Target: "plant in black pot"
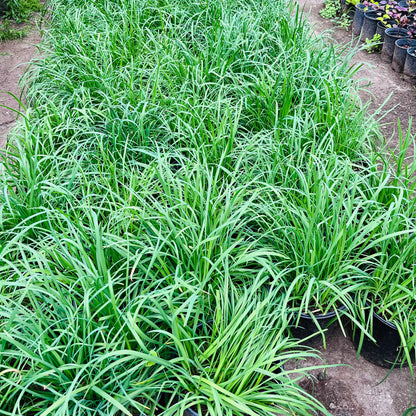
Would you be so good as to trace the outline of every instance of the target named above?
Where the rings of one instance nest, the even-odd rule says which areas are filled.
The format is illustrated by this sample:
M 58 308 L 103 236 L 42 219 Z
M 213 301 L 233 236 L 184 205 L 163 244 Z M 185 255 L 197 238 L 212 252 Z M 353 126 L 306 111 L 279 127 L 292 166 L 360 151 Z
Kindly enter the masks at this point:
M 364 1 L 363 5 L 364 4 L 368 10 L 365 12 L 362 30 L 361 35 L 362 41 L 371 40 L 375 34 L 379 34 L 383 37 L 385 33 L 380 30 L 383 26 L 390 27 L 392 20 L 390 16 L 393 10 L 397 9 L 399 7 L 397 2 L 394 0 L 383 0 L 379 2 Z M 376 31 L 378 27 L 379 31 Z
M 407 81 L 413 82 L 416 78 L 416 52 L 415 54 L 416 46 L 416 24 L 412 24 L 407 27 L 407 33 L 408 31 L 410 41 L 408 43 L 409 47 L 405 51 L 405 55 L 403 67 L 402 73 L 403 71 L 404 79 Z
M 358 351 L 368 360 L 377 365 L 388 367 L 395 365 L 411 364 L 415 360 L 416 324 L 416 249 L 415 226 L 414 221 L 409 213 L 414 209 L 414 203 L 402 197 L 391 204 L 388 210 L 385 223 L 369 245 L 378 253 L 372 257 L 373 266 L 367 270 L 367 275 L 362 281 L 361 287 L 356 296 L 357 313 L 360 317 L 362 325 L 371 337 L 367 335 L 360 329 L 354 329 L 353 334 L 353 340 Z
M 407 282 L 400 283 L 398 278 L 393 282 L 389 281 L 385 283 L 381 277 L 372 287 L 364 286 L 362 291 L 358 292 L 357 301 L 361 311 L 363 326 L 371 337 L 365 334 L 363 330 L 354 329 L 352 338 L 357 351 L 367 360 L 378 366 L 389 368 L 393 366 L 412 365 L 415 361 L 415 345 L 416 341 L 414 331 L 416 323 L 416 312 L 415 307 L 416 291 L 414 287 Z
M 204 416 L 231 415 L 235 416 L 258 415 L 270 416 L 274 414 L 289 415 L 297 414 L 306 416 L 321 411 L 325 416 L 329 414 L 322 405 L 302 390 L 296 383 L 304 374 L 302 370 L 298 377 L 288 377 L 283 367 L 285 362 L 291 359 L 306 357 L 314 354 L 299 347 L 299 343 L 284 336 L 286 328 L 285 315 L 281 299 L 282 287 L 271 285 L 270 290 L 262 291 L 265 282 L 260 280 L 246 288 L 236 287 L 230 282 L 215 294 L 212 309 L 201 308 L 197 302 L 189 302 L 177 311 L 177 315 L 173 317 L 170 343 L 176 348 L 177 358 L 173 359 L 169 368 L 170 392 L 166 394 L 163 415 L 199 415 Z
M 352 295 L 358 287 L 356 278 L 361 261 L 360 254 L 372 230 L 380 225 L 378 218 L 372 218 L 360 195 L 361 189 L 366 186 L 360 174 L 354 171 L 352 167 L 340 160 L 334 163 L 321 160 L 314 160 L 314 164 L 305 172 L 294 167 L 292 179 L 296 185 L 296 189 L 281 190 L 284 196 L 275 205 L 275 211 L 270 216 L 286 222 L 278 224 L 277 219 L 267 234 L 270 246 L 284 255 L 279 265 L 285 271 L 284 276 L 286 287 L 286 303 L 292 319 L 291 324 L 293 334 L 300 338 L 308 337 L 320 331 L 321 339 L 330 324 L 336 321 L 343 326 L 343 316 L 354 318 L 351 314 Z M 299 326 L 308 331 L 304 335 L 295 329 Z M 310 326 L 305 324 L 304 318 L 309 319 Z M 276 207 L 280 204 L 280 210 Z
M 384 0 L 375 3 L 371 2 L 364 2 L 367 6 L 371 10 L 376 13 L 377 24 L 378 32 L 376 29 L 376 33 L 380 34 L 384 40 L 384 31 L 380 30 L 392 27 L 398 23 L 398 21 L 402 15 L 408 15 L 407 9 L 402 6 L 395 0 Z
M 358 36 L 360 35 L 364 20 L 364 13 L 371 8 L 366 6 L 362 3 L 358 2 L 355 7 L 355 11 L 353 20 L 352 25 L 352 30 L 354 35 Z
M 395 46 L 392 61 L 392 69 L 397 72 L 402 73 L 404 69 L 404 67 L 408 53 L 407 53 L 409 48 L 416 47 L 416 39 L 408 38 L 401 39 L 396 39 Z M 413 32 L 408 28 L 407 31 L 409 35 Z
M 416 47 L 412 47 L 407 50 L 407 54 L 406 58 L 403 73 L 405 81 L 412 82 L 412 83 L 416 81 Z
M 373 38 L 376 33 L 377 28 L 377 24 L 383 17 L 385 11 L 379 10 L 375 10 L 373 11 L 369 11 L 364 14 L 364 18 L 361 35 L 361 41 L 365 41 L 373 39 Z
M 388 9 L 387 13 L 390 18 L 394 20 L 394 23 L 390 27 L 385 29 L 384 41 L 382 51 L 382 59 L 386 62 L 392 62 L 396 40 L 402 38 L 409 38 L 406 28 L 410 21 L 409 17 L 408 17 L 406 12 L 403 11 L 403 8 L 399 7 Z
M 376 34 L 380 35 L 381 39 L 380 38 L 381 46 L 384 41 L 385 34 L 385 30 L 392 27 L 395 23 L 395 20 L 390 17 L 390 15 L 384 12 L 381 17 L 379 15 L 376 30 Z

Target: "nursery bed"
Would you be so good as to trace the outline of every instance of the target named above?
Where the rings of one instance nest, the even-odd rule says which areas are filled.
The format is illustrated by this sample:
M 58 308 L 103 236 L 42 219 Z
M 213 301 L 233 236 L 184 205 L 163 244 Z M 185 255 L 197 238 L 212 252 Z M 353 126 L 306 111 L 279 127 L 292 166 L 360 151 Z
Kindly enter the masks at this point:
M 96 2 L 55 0 L 55 14 L 44 59 L 39 59 L 26 81 L 30 110 L 4 163 L 0 242 L 0 330 L 2 361 L 0 365 L 0 408 L 4 415 L 24 414 L 101 415 L 155 415 L 178 416 L 188 408 L 207 409 L 211 416 L 256 414 L 269 416 L 277 411 L 304 416 L 320 413 L 337 416 L 399 415 L 409 406 L 410 372 L 396 370 L 379 391 L 372 388 L 389 370 L 371 370 L 340 334 L 328 342 L 325 364 L 346 363 L 356 367 L 347 374 L 341 369 L 318 370 L 316 389 L 302 381 L 306 370 L 299 369 L 296 380 L 288 376 L 296 358 L 316 368 L 318 356 L 287 336 L 299 311 L 327 314 L 332 307 L 344 306 L 343 315 L 357 322 L 367 309 L 401 282 L 415 292 L 409 281 L 408 248 L 414 247 L 412 202 L 407 188 L 408 178 L 390 189 L 384 183 L 397 180 L 387 169 L 380 173 L 370 146 L 379 136 L 377 127 L 354 100 L 348 69 L 334 49 L 312 39 L 299 14 L 279 10 L 274 2 L 224 2 L 202 3 L 173 0 L 163 6 L 142 1 Z M 388 403 L 379 407 L 370 401 L 377 393 L 390 392 Z M 372 297 L 378 276 L 385 285 Z M 300 390 L 297 381 L 322 404 Z

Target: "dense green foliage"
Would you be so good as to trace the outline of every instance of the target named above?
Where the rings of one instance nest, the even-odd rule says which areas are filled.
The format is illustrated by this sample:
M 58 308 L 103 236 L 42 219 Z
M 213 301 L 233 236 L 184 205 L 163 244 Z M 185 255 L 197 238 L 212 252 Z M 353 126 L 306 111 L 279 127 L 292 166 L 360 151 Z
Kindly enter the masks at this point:
M 21 23 L 26 21 L 31 16 L 33 12 L 42 10 L 42 5 L 39 0 L 4 0 L 0 2 L 0 42 L 4 40 L 20 39 L 27 35 L 28 26 L 20 27 L 15 27 L 14 23 Z
M 154 415 L 181 415 L 187 406 L 206 406 L 210 415 L 309 415 L 325 409 L 296 385 L 297 377 L 281 367 L 288 360 L 313 355 L 290 337 L 290 329 L 300 309 L 325 311 L 343 302 L 351 319 L 359 319 L 363 312 L 352 299 L 360 291 L 369 301 L 380 302 L 386 315 L 403 328 L 403 340 L 411 348 L 415 311 L 410 301 L 404 314 L 402 293 L 415 298 L 415 224 L 411 172 L 402 161 L 410 139 L 404 139 L 395 172 L 372 148 L 377 126 L 357 100 L 347 59 L 312 35 L 294 6 L 275 0 L 153 0 L 75 1 L 55 0 L 51 2 L 51 25 L 44 44 L 44 57 L 35 62 L 25 79 L 28 108 L 4 155 L 0 201 L 0 415 Z
M 25 20 L 30 17 L 33 12 L 41 10 L 42 6 L 39 0 L 4 0 L 0 8 L 0 13 L 8 17 L 13 19 L 18 22 L 21 22 Z

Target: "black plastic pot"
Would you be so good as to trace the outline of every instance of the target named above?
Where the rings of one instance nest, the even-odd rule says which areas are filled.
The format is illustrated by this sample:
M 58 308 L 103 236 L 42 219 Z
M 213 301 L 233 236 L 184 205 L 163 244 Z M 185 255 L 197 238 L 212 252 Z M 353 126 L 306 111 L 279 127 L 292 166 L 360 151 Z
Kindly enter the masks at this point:
M 374 36 L 376 34 L 377 24 L 379 22 L 378 18 L 381 17 L 379 13 L 375 11 L 369 11 L 364 13 L 364 18 L 361 33 L 361 40 L 364 41 L 367 39 L 371 40 Z
M 291 333 L 293 337 L 303 340 L 308 337 L 308 339 L 302 342 L 307 345 L 315 345 L 323 340 L 320 332 L 318 331 L 325 330 L 324 335 L 326 337 L 330 336 L 335 330 L 337 328 L 338 316 L 342 316 L 346 310 L 345 306 L 341 306 L 337 311 L 332 311 L 326 314 L 313 315 L 311 314 L 301 313 L 300 316 L 299 321 L 296 327 L 291 327 Z M 317 325 L 318 322 L 319 328 Z
M 354 35 L 358 36 L 360 35 L 363 24 L 364 18 L 364 9 L 367 7 L 362 4 L 363 3 L 359 3 L 356 5 L 354 17 L 352 25 L 352 30 Z
M 407 54 L 403 71 L 404 79 L 409 82 L 415 82 L 416 80 L 416 47 L 412 47 L 407 50 Z
M 406 30 L 401 28 L 389 28 L 385 30 L 385 35 L 384 40 L 381 57 L 382 57 L 383 61 L 390 63 L 392 62 L 393 54 L 394 54 L 395 42 L 397 39 L 404 38 L 410 38 Z
M 407 365 L 407 362 L 402 363 L 404 357 L 404 353 L 402 349 L 402 345 L 399 333 L 396 326 L 390 322 L 387 321 L 373 311 L 373 318 L 372 335 L 376 342 L 376 344 L 368 337 L 364 334 L 364 338 L 360 352 L 361 356 L 371 363 L 384 368 L 398 367 L 401 365 Z M 358 327 L 354 330 L 351 330 L 350 335 L 356 349 L 358 350 L 359 345 L 362 332 Z M 368 310 L 366 313 L 366 319 L 368 319 Z
M 379 34 L 381 37 L 381 42 L 384 42 L 385 32 L 385 31 L 388 27 L 381 21 L 378 21 L 377 23 L 376 34 Z M 392 21 L 388 23 L 392 23 L 390 24 L 394 23 Z
M 199 414 L 190 408 L 188 409 L 186 409 L 183 414 L 185 416 L 200 416 Z
M 396 40 L 394 52 L 392 62 L 392 69 L 397 72 L 401 73 L 403 72 L 406 59 L 407 55 L 407 50 L 411 47 L 416 47 L 416 40 L 407 38 L 405 39 L 400 39 Z

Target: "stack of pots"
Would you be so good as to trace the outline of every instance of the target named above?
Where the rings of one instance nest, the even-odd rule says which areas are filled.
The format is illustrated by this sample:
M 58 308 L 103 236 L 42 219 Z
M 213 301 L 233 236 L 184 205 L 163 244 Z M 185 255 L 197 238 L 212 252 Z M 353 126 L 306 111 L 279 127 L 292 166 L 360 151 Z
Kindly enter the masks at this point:
M 387 63 L 392 63 L 394 53 L 396 40 L 401 39 L 408 39 L 409 37 L 408 33 L 407 33 L 406 29 L 402 28 L 395 28 L 387 28 L 385 31 L 383 46 L 381 56 L 382 60 Z
M 372 39 L 376 33 L 377 29 L 377 25 L 380 20 L 378 19 L 381 15 L 379 11 L 365 11 L 364 16 L 363 23 L 361 31 L 361 40 L 364 41 L 367 39 Z
M 404 78 L 408 81 L 416 81 L 416 40 L 410 40 L 406 28 L 388 27 L 394 24 L 394 21 L 390 21 L 385 24 L 380 18 L 384 12 L 376 10 L 370 6 L 366 6 L 362 3 L 358 3 L 355 7 L 355 12 L 352 27 L 353 34 L 360 37 L 363 42 L 367 39 L 372 39 L 375 34 L 379 34 L 383 45 L 381 55 L 383 61 L 392 64 L 392 68 L 397 72 L 404 74 Z M 402 1 L 398 5 L 403 8 L 408 8 L 407 1 Z M 403 12 L 405 15 L 409 12 Z
M 403 73 L 405 64 L 408 54 L 408 49 L 416 47 L 416 40 L 407 38 L 396 39 L 392 61 L 392 69 L 397 72 Z

